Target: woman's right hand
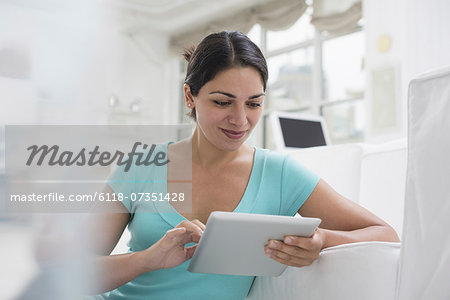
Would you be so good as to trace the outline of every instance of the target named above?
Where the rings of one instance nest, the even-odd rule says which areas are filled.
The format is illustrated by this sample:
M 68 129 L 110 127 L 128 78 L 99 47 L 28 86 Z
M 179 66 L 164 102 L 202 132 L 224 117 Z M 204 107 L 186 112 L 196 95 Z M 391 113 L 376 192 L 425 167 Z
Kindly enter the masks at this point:
M 204 224 L 197 220 L 190 221 L 184 220 L 173 229 L 169 230 L 161 239 L 150 247 L 143 251 L 146 257 L 145 261 L 149 263 L 148 268 L 149 271 L 171 268 L 175 267 L 192 258 L 193 255 L 197 246 L 195 245 L 189 247 L 185 247 L 186 244 L 193 242 L 198 243 L 205 227 Z

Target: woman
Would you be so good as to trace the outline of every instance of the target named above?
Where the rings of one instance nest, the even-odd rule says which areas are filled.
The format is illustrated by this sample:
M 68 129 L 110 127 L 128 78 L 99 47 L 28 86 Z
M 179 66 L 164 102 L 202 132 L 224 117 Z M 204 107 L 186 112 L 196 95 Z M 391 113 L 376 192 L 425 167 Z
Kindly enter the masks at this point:
M 165 212 L 156 205 L 153 212 L 141 213 L 143 208 L 139 203 L 126 202 L 113 204 L 125 211 L 120 214 L 107 214 L 97 224 L 96 230 L 103 233 L 98 252 L 103 255 L 95 262 L 102 273 L 97 277 L 101 279 L 102 292 L 117 289 L 104 296 L 110 299 L 142 299 L 147 297 L 155 299 L 245 299 L 253 281 L 254 277 L 188 273 L 186 261 L 192 257 L 196 246 L 190 242 L 198 242 L 210 213 L 215 210 L 287 215 L 299 214 L 306 217 L 317 217 L 323 220 L 320 228 L 309 238 L 290 236 L 281 241 L 269 241 L 264 250 L 269 257 L 283 264 L 298 267 L 309 265 L 318 257 L 321 249 L 336 245 L 360 241 L 399 241 L 398 236 L 390 226 L 360 206 L 336 193 L 329 185 L 288 156 L 248 146 L 244 143 L 261 117 L 268 74 L 265 60 L 259 48 L 240 32 L 222 32 L 208 35 L 195 50 L 186 51 L 185 55 L 188 65 L 184 88 L 186 104 L 196 122 L 196 128 L 191 138 L 180 142 L 161 146 L 167 153 L 170 163 L 156 174 L 148 169 L 134 170 L 134 178 L 164 178 L 162 185 L 152 182 L 151 190 L 177 191 L 174 180 L 179 165 L 186 159 L 185 153 L 192 151 L 192 209 L 183 212 L 179 201 L 164 205 Z M 132 252 L 127 254 L 108 256 L 128 224 L 132 236 L 129 245 Z M 128 193 L 150 189 L 144 184 L 126 185 L 112 179 L 109 183 L 108 193 Z

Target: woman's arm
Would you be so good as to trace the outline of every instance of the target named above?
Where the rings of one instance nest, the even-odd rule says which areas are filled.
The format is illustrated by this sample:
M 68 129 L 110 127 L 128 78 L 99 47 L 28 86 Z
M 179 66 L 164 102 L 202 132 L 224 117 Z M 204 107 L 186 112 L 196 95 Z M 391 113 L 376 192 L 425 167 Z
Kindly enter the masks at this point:
M 361 206 L 352 201 L 347 199 L 338 193 L 324 181 L 320 180 L 316 187 L 302 207 L 298 210 L 299 214 L 305 217 L 317 217 L 323 219 L 319 231 L 322 232 L 324 242 L 322 248 L 348 243 L 364 241 L 376 241 L 399 242 L 399 238 L 394 229 L 385 222 Z
M 198 242 L 205 226 L 196 220 L 191 222 L 187 221 L 182 222 L 175 228 L 167 232 L 160 240 L 150 247 L 144 250 L 130 253 L 115 255 L 110 255 L 120 238 L 130 219 L 130 214 L 123 204 L 119 202 L 108 202 L 97 205 L 85 223 L 84 231 L 90 234 L 90 245 L 93 253 L 92 264 L 93 275 L 97 281 L 95 286 L 91 287 L 89 293 L 96 294 L 112 290 L 123 285 L 128 282 L 145 273 L 164 268 L 170 268 L 178 265 L 191 258 L 195 250 L 196 246 L 189 247 L 185 248 L 185 244 L 192 242 Z M 104 193 L 113 193 L 111 188 L 107 187 Z
M 135 278 L 144 272 L 143 265 L 144 267 L 142 253 L 138 252 L 116 255 L 110 255 L 120 238 L 128 223 L 130 218 L 130 214 L 122 203 L 116 202 L 103 202 L 96 205 L 83 224 L 83 232 L 89 235 L 88 239 L 92 257 L 92 274 L 96 281 L 95 285 L 91 287 L 90 293 L 96 294 L 108 291 L 118 287 Z M 114 192 L 108 185 L 103 192 L 112 194 Z
M 322 222 L 320 226 L 312 236 L 308 238 L 293 236 L 286 236 L 283 241 L 279 241 L 271 240 L 265 248 L 266 254 L 279 262 L 287 265 L 299 267 L 309 265 L 318 258 L 321 249 L 342 244 L 365 241 L 376 241 L 399 242 L 399 238 L 394 229 L 382 220 L 364 208 L 340 195 L 324 181 L 321 179 L 307 200 L 298 211 L 301 216 L 322 218 Z
M 143 274 L 164 268 L 172 268 L 193 257 L 196 245 L 186 248 L 185 244 L 199 241 L 201 234 L 192 222 L 186 221 L 169 231 L 156 243 L 150 247 L 144 250 L 130 253 L 95 257 L 93 261 L 95 273 L 97 279 L 97 287 L 90 292 L 95 294 L 109 291 L 121 286 Z

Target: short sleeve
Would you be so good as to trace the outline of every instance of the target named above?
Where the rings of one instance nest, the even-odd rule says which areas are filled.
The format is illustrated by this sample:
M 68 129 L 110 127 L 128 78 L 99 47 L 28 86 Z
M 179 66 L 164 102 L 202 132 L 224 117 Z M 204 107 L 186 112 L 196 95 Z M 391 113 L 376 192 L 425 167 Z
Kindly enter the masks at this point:
M 122 203 L 132 215 L 134 214 L 140 201 L 134 201 L 132 200 L 141 197 L 141 193 L 155 192 L 160 191 L 162 186 L 166 185 L 167 173 L 165 164 L 161 165 L 156 165 L 153 163 L 146 165 L 141 163 L 137 165 L 136 158 L 131 165 L 124 164 L 117 167 L 108 178 L 107 183 L 113 190 L 117 194 L 121 194 Z M 151 154 L 150 161 L 158 153 L 167 153 L 166 145 L 160 144 L 154 150 Z M 148 152 L 143 153 L 147 156 Z
M 132 207 L 131 194 L 135 190 L 135 185 L 137 176 L 136 173 L 136 168 L 131 168 L 126 172 L 124 171 L 125 167 L 123 166 L 118 166 L 112 173 L 108 178 L 107 183 L 111 188 L 116 195 L 122 194 L 122 203 L 127 209 L 131 214 L 133 211 Z
M 280 214 L 283 215 L 293 216 L 308 198 L 316 186 L 320 179 L 320 177 L 304 166 L 291 156 L 286 156 L 283 165 L 282 173 L 281 198 Z

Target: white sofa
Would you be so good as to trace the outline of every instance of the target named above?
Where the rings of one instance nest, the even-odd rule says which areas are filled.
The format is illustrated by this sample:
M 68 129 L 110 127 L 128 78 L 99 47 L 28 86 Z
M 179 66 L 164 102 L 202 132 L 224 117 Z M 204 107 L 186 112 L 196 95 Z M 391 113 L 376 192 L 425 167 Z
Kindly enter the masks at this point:
M 411 82 L 409 88 L 408 137 L 408 159 L 404 140 L 378 146 L 350 145 L 303 150 L 294 152 L 295 157 L 318 173 L 341 193 L 373 211 L 391 224 L 402 237 L 402 244 L 373 242 L 343 245 L 326 249 L 311 266 L 302 268 L 289 268 L 279 277 L 257 277 L 248 297 L 249 300 L 273 299 L 342 300 L 347 299 L 450 300 L 450 235 L 448 231 L 450 227 L 450 120 L 450 67 L 419 77 Z
M 319 175 L 333 187 L 337 192 L 370 210 L 390 224 L 401 235 L 402 231 L 407 154 L 407 145 L 406 138 L 382 144 L 347 144 L 332 146 L 308 148 L 289 152 L 293 157 Z
M 249 300 L 264 299 L 306 299 L 310 300 L 329 299 L 395 299 L 396 286 L 400 252 L 400 243 L 365 242 L 332 247 L 322 251 L 320 258 L 309 267 L 299 268 L 289 268 L 279 277 L 257 277 L 248 297 Z M 407 152 L 406 139 L 378 145 L 364 144 L 350 144 L 302 149 L 289 152 L 297 160 L 318 174 L 340 193 L 370 210 L 393 226 L 400 235 L 402 231 Z

